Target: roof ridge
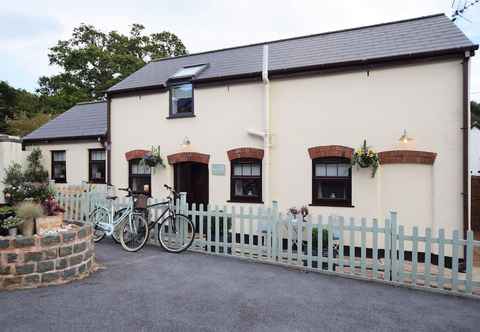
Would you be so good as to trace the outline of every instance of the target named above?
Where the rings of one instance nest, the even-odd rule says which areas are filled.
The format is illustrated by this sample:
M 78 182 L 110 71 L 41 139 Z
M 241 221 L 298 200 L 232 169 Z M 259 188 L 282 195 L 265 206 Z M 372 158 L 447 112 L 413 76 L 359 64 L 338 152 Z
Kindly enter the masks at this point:
M 89 104 L 102 103 L 106 103 L 106 100 L 95 100 L 91 101 L 86 101 L 82 102 L 78 102 L 74 105 L 82 105 Z
M 439 16 L 443 16 L 447 17 L 443 12 L 434 14 L 411 18 L 394 21 L 379 23 L 357 27 L 335 30 L 312 34 L 286 38 L 255 43 L 236 46 L 223 48 L 189 54 L 177 56 L 160 58 L 156 59 L 152 59 L 149 63 L 158 62 L 183 58 L 199 55 L 219 52 L 237 49 L 257 46 L 287 41 L 314 37 L 324 35 L 358 30 L 365 29 L 382 26 L 402 23 L 436 17 Z

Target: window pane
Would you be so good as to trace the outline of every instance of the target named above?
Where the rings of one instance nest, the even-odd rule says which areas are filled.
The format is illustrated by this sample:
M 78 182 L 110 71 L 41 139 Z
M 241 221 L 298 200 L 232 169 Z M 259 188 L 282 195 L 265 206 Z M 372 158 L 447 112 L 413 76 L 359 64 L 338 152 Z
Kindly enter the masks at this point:
M 316 164 L 315 167 L 315 176 L 326 176 L 326 165 L 324 164 Z
M 259 181 L 254 179 L 242 179 L 240 180 L 235 180 L 234 183 L 235 192 L 235 196 L 244 197 L 258 198 L 260 194 L 260 190 L 259 186 L 261 185 Z
M 131 190 L 132 189 L 135 192 L 144 192 L 144 189 L 147 189 L 145 186 L 148 186 L 148 193 L 150 190 L 149 186 L 150 182 L 150 181 L 149 177 L 132 177 L 132 182 L 131 180 L 132 186 Z
M 242 174 L 242 165 L 236 164 L 234 166 L 234 175 L 237 176 L 241 176 Z
M 334 181 L 336 182 L 326 181 L 322 181 L 318 183 L 317 195 L 317 199 L 346 199 L 346 188 L 345 183 L 341 181 L 340 182 Z
M 192 113 L 192 84 L 184 84 L 182 85 L 173 87 L 171 90 L 172 106 L 172 114 L 185 113 Z
M 245 176 L 251 176 L 252 174 L 252 168 L 251 164 L 243 164 L 242 167 L 242 175 Z
M 98 161 L 104 161 L 105 159 L 105 151 L 103 150 L 101 151 L 91 151 L 91 160 Z
M 139 161 L 134 161 L 136 162 L 132 162 L 131 170 L 132 174 L 137 175 L 150 175 L 151 173 L 150 167 L 149 166 L 145 164 L 141 165 Z
M 56 161 L 65 161 L 66 159 L 66 152 L 64 151 L 54 151 L 53 154 L 53 160 Z
M 101 180 L 105 179 L 105 164 L 103 163 L 94 163 L 93 165 L 92 163 L 91 174 L 91 179 L 94 180 Z
M 259 164 L 255 164 L 253 165 L 252 166 L 252 176 L 260 176 L 261 174 L 261 168 Z
M 329 176 L 337 176 L 337 164 L 327 164 L 326 167 L 326 175 Z
M 54 164 L 53 167 L 53 178 L 56 179 L 65 179 L 66 175 L 66 168 L 65 164 Z
M 349 173 L 350 165 L 346 164 L 339 164 L 338 167 L 338 176 L 347 177 L 349 176 Z

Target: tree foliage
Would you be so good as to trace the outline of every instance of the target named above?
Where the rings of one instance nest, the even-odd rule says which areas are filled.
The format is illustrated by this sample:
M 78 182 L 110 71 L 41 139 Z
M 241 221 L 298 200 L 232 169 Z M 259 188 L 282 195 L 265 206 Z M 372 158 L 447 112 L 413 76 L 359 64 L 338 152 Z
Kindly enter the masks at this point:
M 21 113 L 15 119 L 11 119 L 7 120 L 8 132 L 11 135 L 19 136 L 23 136 L 29 133 L 38 128 L 52 119 L 52 115 L 45 113 L 39 113 L 35 114 L 30 117 L 22 113 Z
M 10 128 L 9 121 L 22 118 L 28 119 L 37 115 L 38 114 L 42 114 L 47 112 L 47 108 L 37 95 L 22 89 L 16 89 L 4 81 L 0 81 L 0 133 L 5 133 L 15 135 L 15 131 Z
M 51 65 L 55 65 L 61 68 L 61 73 L 48 77 L 43 76 L 39 80 L 40 87 L 38 91 L 42 97 L 49 100 L 49 105 L 58 113 L 62 112 L 72 106 L 79 101 L 101 98 L 106 90 L 146 64 L 150 59 L 186 54 L 186 48 L 180 39 L 172 33 L 168 32 L 155 33 L 148 35 L 144 34 L 145 26 L 138 24 L 133 24 L 128 35 L 124 35 L 116 31 L 105 33 L 90 25 L 81 24 L 78 28 L 74 28 L 71 39 L 59 41 L 54 47 L 50 48 L 49 59 Z

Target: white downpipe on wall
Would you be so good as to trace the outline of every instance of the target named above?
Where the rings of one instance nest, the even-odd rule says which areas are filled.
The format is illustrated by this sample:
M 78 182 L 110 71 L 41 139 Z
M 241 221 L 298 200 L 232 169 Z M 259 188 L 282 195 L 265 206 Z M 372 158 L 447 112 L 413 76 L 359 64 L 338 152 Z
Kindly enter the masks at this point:
M 264 84 L 264 111 L 265 117 L 264 144 L 264 170 L 265 186 L 264 201 L 267 205 L 271 203 L 270 190 L 270 159 L 271 137 L 270 100 L 270 87 L 268 75 L 268 57 L 269 53 L 268 44 L 263 46 L 263 61 L 262 76 L 262 80 Z

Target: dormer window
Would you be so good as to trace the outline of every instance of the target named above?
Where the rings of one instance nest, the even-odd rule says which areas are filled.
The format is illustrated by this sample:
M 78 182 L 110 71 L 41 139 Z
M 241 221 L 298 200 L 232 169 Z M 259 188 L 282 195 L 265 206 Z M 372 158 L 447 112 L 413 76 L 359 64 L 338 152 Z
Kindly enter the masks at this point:
M 193 102 L 193 87 L 191 83 L 187 83 L 183 84 L 174 85 L 170 87 L 170 118 L 185 117 L 189 117 L 194 115 Z
M 194 108 L 193 89 L 192 80 L 199 74 L 207 68 L 209 64 L 200 64 L 184 67 L 178 70 L 167 80 L 170 88 L 170 113 L 168 118 L 175 118 L 190 117 L 194 116 Z

